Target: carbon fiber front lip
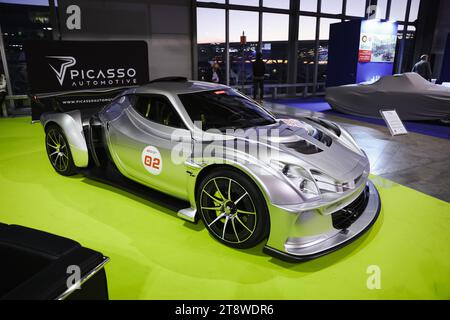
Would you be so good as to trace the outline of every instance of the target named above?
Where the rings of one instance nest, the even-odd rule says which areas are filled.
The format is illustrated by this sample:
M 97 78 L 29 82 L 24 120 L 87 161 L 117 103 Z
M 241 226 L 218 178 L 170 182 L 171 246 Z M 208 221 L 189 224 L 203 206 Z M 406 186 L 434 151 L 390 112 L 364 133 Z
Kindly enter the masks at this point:
M 294 243 L 291 238 L 288 246 L 288 240 L 285 244 L 285 251 L 278 250 L 266 245 L 263 250 L 267 254 L 289 262 L 298 262 L 310 260 L 322 256 L 338 249 L 346 245 L 355 240 L 368 231 L 378 218 L 381 208 L 381 201 L 377 190 L 371 181 L 368 181 L 367 185 L 370 193 L 368 203 L 364 211 L 358 219 L 349 228 L 344 231 L 337 232 L 324 240 L 311 245 L 312 246 L 305 246 L 304 243 L 299 243 L 297 248 Z

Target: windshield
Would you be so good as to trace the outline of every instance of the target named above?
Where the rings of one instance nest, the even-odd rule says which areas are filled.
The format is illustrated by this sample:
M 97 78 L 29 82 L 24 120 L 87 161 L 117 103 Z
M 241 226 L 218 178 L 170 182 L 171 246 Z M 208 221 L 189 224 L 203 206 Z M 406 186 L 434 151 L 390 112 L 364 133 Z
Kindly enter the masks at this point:
M 208 91 L 185 94 L 180 94 L 179 97 L 192 121 L 195 123 L 201 122 L 202 130 L 215 129 L 220 129 L 218 130 L 245 128 L 250 127 L 268 125 L 275 123 L 275 120 L 269 113 L 249 99 L 231 89 Z

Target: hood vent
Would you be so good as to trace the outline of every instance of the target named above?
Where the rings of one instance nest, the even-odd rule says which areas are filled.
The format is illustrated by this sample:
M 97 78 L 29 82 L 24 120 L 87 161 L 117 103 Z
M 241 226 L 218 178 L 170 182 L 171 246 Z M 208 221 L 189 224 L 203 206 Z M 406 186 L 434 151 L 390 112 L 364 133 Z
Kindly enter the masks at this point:
M 335 124 L 331 122 L 321 119 L 317 118 L 307 117 L 307 119 L 316 123 L 324 127 L 329 130 L 333 131 L 338 137 L 341 136 L 341 131 L 339 127 Z
M 292 142 L 284 143 L 284 144 L 287 148 L 292 149 L 297 152 L 303 154 L 309 155 L 311 154 L 315 154 L 323 151 L 323 150 L 308 142 L 304 140 L 298 140 L 300 141 Z
M 307 155 L 320 153 L 324 150 L 310 143 L 305 140 L 300 140 L 298 141 L 284 143 L 285 146 L 299 153 Z M 308 130 L 308 135 L 315 139 L 319 141 L 328 147 L 332 145 L 332 138 L 326 134 L 322 131 L 315 128 L 309 132 Z
M 314 138 L 324 144 L 328 147 L 330 147 L 332 143 L 332 138 L 326 134 L 322 131 L 317 129 L 315 129 L 313 133 L 310 135 Z

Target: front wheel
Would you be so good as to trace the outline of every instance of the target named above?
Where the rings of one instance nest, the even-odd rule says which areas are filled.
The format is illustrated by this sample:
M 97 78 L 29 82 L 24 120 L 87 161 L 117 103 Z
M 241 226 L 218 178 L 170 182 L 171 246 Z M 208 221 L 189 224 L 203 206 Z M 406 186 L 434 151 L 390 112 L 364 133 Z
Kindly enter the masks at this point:
M 46 130 L 46 149 L 49 160 L 55 170 L 60 174 L 65 176 L 69 176 L 75 174 L 76 167 L 75 167 L 67 140 L 62 130 L 59 126 L 55 125 L 50 125 Z
M 228 169 L 219 169 L 206 175 L 200 184 L 197 193 L 197 207 L 204 223 L 210 234 L 221 242 L 229 246 L 237 248 L 249 248 L 255 246 L 268 236 L 269 230 L 269 215 L 265 200 L 261 192 L 251 179 L 236 170 Z

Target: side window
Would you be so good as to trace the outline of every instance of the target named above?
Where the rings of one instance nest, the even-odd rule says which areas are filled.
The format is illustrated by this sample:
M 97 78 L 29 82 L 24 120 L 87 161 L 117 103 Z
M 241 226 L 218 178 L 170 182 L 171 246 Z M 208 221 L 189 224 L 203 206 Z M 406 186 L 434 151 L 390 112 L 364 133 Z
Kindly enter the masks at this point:
M 134 108 L 140 115 L 149 120 L 156 123 L 176 128 L 184 128 L 182 121 L 178 114 L 170 102 L 165 96 L 153 95 L 147 96 L 138 96 Z
M 121 114 L 123 110 L 132 104 L 135 98 L 134 96 L 122 96 L 114 100 L 104 109 L 104 113 L 109 120 L 112 120 L 116 118 Z

